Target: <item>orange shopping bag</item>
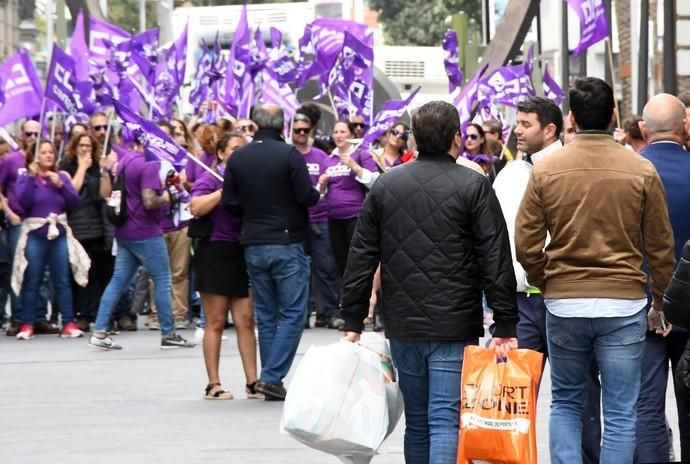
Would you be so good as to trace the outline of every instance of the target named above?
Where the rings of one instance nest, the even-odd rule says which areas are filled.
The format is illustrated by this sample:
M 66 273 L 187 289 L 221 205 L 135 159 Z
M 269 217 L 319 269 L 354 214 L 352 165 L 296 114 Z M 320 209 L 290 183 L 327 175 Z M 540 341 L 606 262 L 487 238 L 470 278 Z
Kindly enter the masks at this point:
M 532 350 L 524 349 L 511 350 L 505 361 L 498 361 L 494 350 L 475 346 L 466 346 L 464 352 L 460 414 L 460 434 L 457 464 L 478 464 L 482 463 L 503 464 L 537 464 L 536 433 L 536 410 L 537 388 L 542 368 L 542 354 Z

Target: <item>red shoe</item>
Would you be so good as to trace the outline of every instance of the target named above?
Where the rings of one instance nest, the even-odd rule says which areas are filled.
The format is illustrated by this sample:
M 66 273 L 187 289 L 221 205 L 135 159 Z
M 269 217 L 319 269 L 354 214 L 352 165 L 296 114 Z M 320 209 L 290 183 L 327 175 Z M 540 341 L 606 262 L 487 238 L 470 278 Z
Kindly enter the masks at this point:
M 16 336 L 17 340 L 29 340 L 34 338 L 34 329 L 32 325 L 30 324 L 22 324 L 20 327 L 18 332 Z
M 84 332 L 79 329 L 74 322 L 68 322 L 63 328 L 60 334 L 60 337 L 65 338 L 78 338 L 83 336 Z

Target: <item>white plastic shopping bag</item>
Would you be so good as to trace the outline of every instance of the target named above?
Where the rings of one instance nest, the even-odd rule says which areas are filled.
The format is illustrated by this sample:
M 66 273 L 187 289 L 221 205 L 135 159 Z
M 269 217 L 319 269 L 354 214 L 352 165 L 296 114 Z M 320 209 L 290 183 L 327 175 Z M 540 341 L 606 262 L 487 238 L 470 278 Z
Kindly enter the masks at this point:
M 390 352 L 386 341 L 379 334 L 365 333 L 358 344 L 343 341 L 322 347 L 310 347 L 297 369 L 288 389 L 281 422 L 281 432 L 288 434 L 308 446 L 336 456 L 344 463 L 355 464 L 366 464 L 371 460 L 385 439 L 394 429 L 402 413 L 403 402 L 391 362 Z

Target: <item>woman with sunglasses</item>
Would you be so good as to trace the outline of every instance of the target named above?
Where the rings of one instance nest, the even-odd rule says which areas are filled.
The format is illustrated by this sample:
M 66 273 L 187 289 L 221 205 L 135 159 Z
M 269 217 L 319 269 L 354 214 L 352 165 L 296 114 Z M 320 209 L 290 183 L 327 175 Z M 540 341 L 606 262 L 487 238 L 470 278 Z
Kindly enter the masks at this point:
M 82 288 L 73 281 L 72 286 L 78 328 L 85 332 L 89 331 L 90 322 L 94 322 L 101 296 L 112 275 L 114 260 L 109 246 L 111 241 L 106 239 L 106 226 L 103 211 L 105 203 L 104 199 L 111 188 L 110 171 L 107 166 L 101 166 L 99 145 L 95 138 L 86 131 L 69 139 L 64 157 L 60 163 L 60 169 L 70 175 L 73 187 L 79 194 L 80 200 L 78 205 L 68 213 L 68 221 L 75 238 L 80 242 L 91 260 L 88 285 Z
M 467 126 L 464 137 L 464 146 L 465 150 L 462 156 L 480 165 L 487 176 L 490 173 L 494 162 L 494 156 L 488 152 L 485 133 L 480 124 L 472 123 Z
M 339 121 L 334 126 L 332 135 L 336 148 L 324 161 L 326 172 L 321 182 L 327 187 L 327 194 L 329 225 L 329 233 L 338 271 L 341 276 L 344 274 L 348 252 L 355 225 L 364 201 L 365 191 L 371 187 L 379 175 L 377 166 L 369 152 L 364 150 L 355 151 L 355 147 L 348 141 L 354 137 L 354 128 L 351 122 Z
M 223 389 L 219 375 L 219 367 L 221 339 L 226 322 L 228 309 L 230 309 L 237 335 L 237 342 L 245 374 L 246 386 L 245 391 L 248 398 L 260 398 L 255 389 L 257 378 L 256 341 L 252 301 L 249 294 L 249 284 L 244 257 L 244 248 L 239 244 L 242 221 L 231 214 L 220 204 L 223 181 L 204 171 L 192 188 L 191 212 L 197 217 L 207 216 L 211 222 L 211 231 L 208 239 L 201 239 L 195 251 L 193 263 L 196 274 L 196 289 L 200 292 L 206 324 L 203 339 L 203 349 L 208 381 L 203 398 L 210 400 L 228 400 L 234 398 L 232 393 Z M 225 174 L 226 162 L 235 150 L 246 144 L 243 136 L 236 134 L 225 134 L 217 143 L 217 158 L 214 168 L 222 178 Z
M 18 340 L 33 339 L 35 314 L 41 282 L 47 264 L 62 318 L 63 327 L 60 336 L 66 338 L 83 337 L 83 332 L 77 328 L 73 321 L 73 302 L 70 281 L 70 264 L 74 265 L 75 280 L 85 285 L 88 274 L 88 259 L 81 245 L 74 239 L 67 221 L 66 211 L 78 207 L 80 199 L 68 174 L 56 170 L 57 157 L 54 145 L 49 140 L 41 140 L 27 150 L 26 159 L 27 175 L 19 176 L 15 188 L 10 194 L 10 205 L 24 218 L 15 256 L 12 283 L 15 290 L 21 289 L 20 295 L 22 306 L 22 324 L 17 335 Z
M 382 153 L 377 157 L 376 161 L 381 172 L 387 172 L 392 168 L 403 163 L 402 157 L 405 153 L 407 149 L 407 145 L 409 129 L 404 123 L 398 123 L 389 129 L 385 137 Z

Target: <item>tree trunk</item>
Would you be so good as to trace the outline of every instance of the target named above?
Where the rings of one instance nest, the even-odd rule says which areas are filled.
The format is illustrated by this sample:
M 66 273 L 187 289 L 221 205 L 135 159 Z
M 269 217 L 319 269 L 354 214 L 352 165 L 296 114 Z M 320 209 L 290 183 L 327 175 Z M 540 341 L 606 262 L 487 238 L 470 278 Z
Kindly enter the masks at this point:
M 613 71 L 615 80 L 621 92 L 621 101 L 619 107 L 621 120 L 628 118 L 632 115 L 632 84 L 631 73 L 632 69 L 631 62 L 631 40 L 630 9 L 630 0 L 615 0 L 614 9 L 618 32 L 619 53 L 618 54 L 618 69 Z

